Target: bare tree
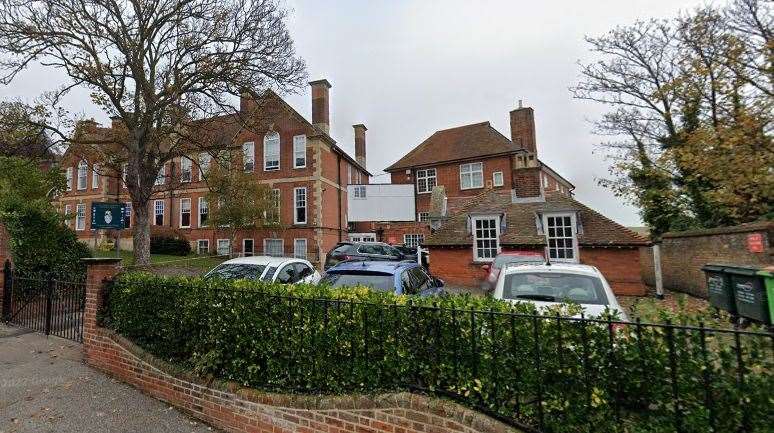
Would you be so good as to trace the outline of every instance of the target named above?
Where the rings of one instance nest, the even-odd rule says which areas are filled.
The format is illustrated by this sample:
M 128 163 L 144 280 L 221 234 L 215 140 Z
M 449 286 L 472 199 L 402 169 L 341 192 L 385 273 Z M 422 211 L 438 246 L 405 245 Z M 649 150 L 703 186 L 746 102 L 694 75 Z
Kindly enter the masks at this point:
M 8 83 L 33 62 L 65 72 L 71 81 L 54 94 L 53 103 L 76 86 L 90 89 L 93 102 L 111 116 L 120 118 L 125 128 L 109 137 L 99 137 L 81 130 L 73 133 L 78 145 L 100 147 L 109 159 L 108 163 L 118 174 L 123 163 L 128 164 L 126 182 L 135 214 L 133 241 L 137 264 L 149 264 L 149 200 L 154 193 L 157 174 L 169 160 L 198 150 L 229 146 L 239 127 L 250 127 L 260 109 L 260 103 L 253 104 L 253 113 L 236 111 L 231 104 L 235 97 L 245 94 L 260 102 L 264 90 L 295 91 L 305 82 L 305 64 L 296 56 L 292 40 L 285 25 L 286 11 L 272 0 L 0 0 L 0 43 L 2 82 Z M 67 132 L 59 131 L 62 136 L 69 137 Z

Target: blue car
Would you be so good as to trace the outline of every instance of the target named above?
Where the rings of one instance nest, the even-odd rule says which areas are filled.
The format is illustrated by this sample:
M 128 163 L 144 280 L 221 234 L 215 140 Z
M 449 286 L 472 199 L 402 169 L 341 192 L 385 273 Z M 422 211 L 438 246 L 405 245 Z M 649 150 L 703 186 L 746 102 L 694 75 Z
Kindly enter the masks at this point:
M 360 286 L 367 286 L 379 291 L 391 291 L 398 295 L 414 295 L 429 296 L 443 294 L 444 281 L 433 277 L 421 266 L 415 262 L 405 261 L 349 261 L 340 263 L 328 269 L 326 274 L 319 283 L 329 285 L 333 287 Z

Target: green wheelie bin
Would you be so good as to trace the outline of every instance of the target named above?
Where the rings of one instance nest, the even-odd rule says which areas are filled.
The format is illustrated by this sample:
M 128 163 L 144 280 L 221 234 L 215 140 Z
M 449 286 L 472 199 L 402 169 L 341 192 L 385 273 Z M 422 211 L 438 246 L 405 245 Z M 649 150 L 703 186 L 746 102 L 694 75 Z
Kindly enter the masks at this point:
M 733 288 L 731 282 L 730 275 L 725 272 L 725 268 L 729 265 L 717 264 L 707 264 L 702 269 L 707 277 L 707 287 L 710 304 L 716 308 L 727 311 L 733 316 L 737 315 L 736 304 Z
M 770 325 L 771 321 L 767 295 L 763 277 L 758 274 L 760 268 L 740 266 L 729 266 L 725 268 L 725 273 L 729 274 L 734 293 L 737 313 L 740 316 Z
M 767 294 L 768 298 L 769 320 L 770 323 L 774 323 L 774 266 L 772 266 L 758 271 L 758 275 L 762 278 Z

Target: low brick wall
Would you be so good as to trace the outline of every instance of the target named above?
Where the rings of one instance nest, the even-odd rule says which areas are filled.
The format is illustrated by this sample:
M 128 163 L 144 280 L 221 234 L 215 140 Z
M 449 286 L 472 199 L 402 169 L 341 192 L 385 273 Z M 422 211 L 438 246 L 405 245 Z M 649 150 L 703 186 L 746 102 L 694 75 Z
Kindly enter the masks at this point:
M 231 432 L 248 433 L 326 433 L 365 432 L 416 433 L 424 432 L 447 433 L 517 433 L 522 431 L 508 426 L 484 415 L 452 402 L 409 393 L 398 393 L 373 396 L 309 396 L 270 394 L 243 387 L 235 383 L 199 378 L 157 359 L 129 341 L 110 330 L 100 327 L 97 321 L 97 314 L 103 301 L 103 282 L 112 277 L 117 269 L 116 262 L 91 261 L 88 274 L 84 340 L 85 357 L 88 364 L 142 391 L 218 428 Z
M 752 266 L 769 266 L 774 264 L 774 249 L 771 242 L 774 237 L 774 222 L 760 222 L 731 227 L 670 233 L 663 235 L 661 245 L 661 260 L 663 284 L 664 288 L 706 298 L 706 280 L 701 268 L 708 263 L 721 263 Z M 652 248 L 644 248 L 640 255 L 642 278 L 645 283 L 651 286 L 655 285 Z M 763 252 L 752 252 L 748 250 L 747 240 L 749 235 L 761 234 L 763 243 Z

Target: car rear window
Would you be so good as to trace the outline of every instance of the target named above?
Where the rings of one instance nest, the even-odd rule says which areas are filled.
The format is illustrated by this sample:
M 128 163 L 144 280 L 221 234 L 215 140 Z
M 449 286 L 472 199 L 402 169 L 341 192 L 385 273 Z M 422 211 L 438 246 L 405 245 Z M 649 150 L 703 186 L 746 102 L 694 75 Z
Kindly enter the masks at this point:
M 333 287 L 363 286 L 370 287 L 378 291 L 395 291 L 393 274 L 373 272 L 359 272 L 355 273 L 349 272 L 347 273 L 329 273 L 322 279 L 320 283 L 329 285 Z
M 234 279 L 258 279 L 264 271 L 265 267 L 266 266 L 253 264 L 224 263 L 214 269 L 207 274 L 206 278 L 216 278 L 233 280 Z
M 578 274 L 553 272 L 543 273 L 528 273 L 517 273 L 506 275 L 504 279 L 503 294 L 503 299 L 519 299 L 552 302 L 573 302 L 581 304 L 605 305 L 609 303 L 600 278 Z
M 544 261 L 542 257 L 538 256 L 530 256 L 504 255 L 500 255 L 495 258 L 493 265 L 492 265 L 494 269 L 498 269 L 502 268 L 505 264 L 512 263 L 543 263 Z
M 346 253 L 350 252 L 354 249 L 354 245 L 350 244 L 342 244 L 337 246 L 331 251 L 334 253 Z

